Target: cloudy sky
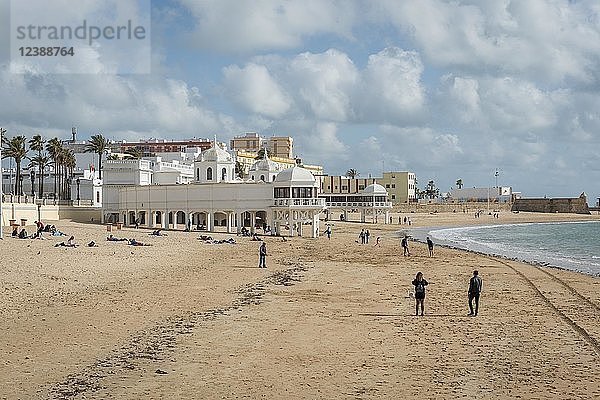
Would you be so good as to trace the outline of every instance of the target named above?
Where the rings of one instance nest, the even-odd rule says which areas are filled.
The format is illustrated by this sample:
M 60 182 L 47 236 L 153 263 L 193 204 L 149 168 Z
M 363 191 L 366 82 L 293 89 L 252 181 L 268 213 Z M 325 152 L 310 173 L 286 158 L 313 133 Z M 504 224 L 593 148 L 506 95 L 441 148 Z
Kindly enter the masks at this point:
M 32 69 L 20 74 L 10 73 L 8 24 L 2 23 L 0 70 L 0 124 L 13 133 L 68 138 L 71 126 L 78 126 L 81 139 L 98 132 L 115 139 L 217 137 L 222 141 L 251 130 L 266 135 L 289 135 L 295 138 L 295 152 L 308 163 L 323 163 L 328 174 L 342 174 L 355 167 L 363 177 L 380 175 L 382 170 L 414 170 L 421 186 L 433 178 L 442 191 L 448 191 L 460 177 L 467 187 L 494 185 L 494 170 L 500 170 L 498 183 L 522 191 L 525 196 L 576 196 L 585 191 L 591 204 L 600 194 L 600 3 L 596 1 L 505 0 L 327 1 L 156 0 L 151 2 L 152 36 L 151 74 L 113 74 L 105 58 L 90 60 L 90 74 L 51 74 Z M 0 0 L 2 22 L 9 20 L 9 0 Z M 56 0 L 57 13 L 74 8 L 65 0 Z M 83 8 L 92 4 L 88 1 L 69 2 Z

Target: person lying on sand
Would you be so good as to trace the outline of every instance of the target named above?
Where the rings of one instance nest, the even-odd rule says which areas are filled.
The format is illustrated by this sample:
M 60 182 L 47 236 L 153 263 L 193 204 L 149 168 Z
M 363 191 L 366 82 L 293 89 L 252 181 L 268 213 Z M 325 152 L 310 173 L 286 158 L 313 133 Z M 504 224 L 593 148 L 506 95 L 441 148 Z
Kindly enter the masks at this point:
M 65 242 L 58 243 L 54 246 L 57 247 L 77 247 L 77 245 L 74 240 L 74 236 L 70 236 L 70 237 L 65 244 Z
M 155 230 L 151 233 L 149 234 L 152 236 L 166 236 L 168 235 L 163 233 L 162 234 L 161 229 L 156 229 L 158 230 Z
M 28 237 L 27 231 L 24 228 L 19 232 L 18 237 L 20 239 L 27 239 Z
M 131 238 L 133 239 L 129 239 L 129 243 L 127 244 L 134 246 L 151 246 L 151 244 L 147 244 L 140 242 L 135 239 Z
M 98 247 L 98 246 L 95 241 L 94 242 L 93 240 L 86 245 L 89 247 Z
M 124 241 L 128 241 L 128 239 L 126 238 L 118 238 L 113 236 L 113 234 L 111 234 L 107 237 L 107 241 L 112 241 L 117 242 Z

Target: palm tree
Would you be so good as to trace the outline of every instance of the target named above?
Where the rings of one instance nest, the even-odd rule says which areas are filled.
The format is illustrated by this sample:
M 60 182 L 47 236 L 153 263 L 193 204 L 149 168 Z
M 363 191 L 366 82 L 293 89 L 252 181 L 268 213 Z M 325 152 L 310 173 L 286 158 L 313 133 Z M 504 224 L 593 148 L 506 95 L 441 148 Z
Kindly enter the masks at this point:
M 357 178 L 360 174 L 356 169 L 355 169 L 352 168 L 347 171 L 345 176 L 353 179 Z
M 64 172 L 63 187 L 63 199 L 67 200 L 71 200 L 71 193 L 70 186 L 73 176 L 73 172 L 76 166 L 76 159 L 74 153 L 72 149 L 64 149 L 61 156 L 62 166 Z
M 21 164 L 23 160 L 27 157 L 26 139 L 24 135 L 20 135 L 8 140 L 5 139 L 3 149 L 2 158 L 14 158 L 16 165 L 16 177 L 14 190 L 15 194 L 22 194 L 21 169 Z
M 38 174 L 39 180 L 38 184 L 39 192 L 40 199 L 43 195 L 43 184 L 44 180 L 45 170 L 50 164 L 51 160 L 52 161 L 50 157 L 44 154 L 45 155 L 37 155 L 28 159 L 30 159 L 30 168 L 37 166 L 38 170 Z
M 54 189 L 53 191 L 54 195 L 55 200 L 57 196 L 58 181 L 60 173 L 59 168 L 59 161 L 61 153 L 63 148 L 62 141 L 57 138 L 52 138 L 54 139 L 49 140 L 46 146 L 46 150 L 47 150 L 50 158 L 53 162 L 54 170 Z
M 41 135 L 37 134 L 32 137 L 29 141 L 30 150 L 38 152 L 36 157 L 30 158 L 31 164 L 38 167 L 38 180 L 39 196 L 42 197 L 43 195 L 43 190 L 44 170 L 48 163 L 48 158 L 43 155 L 45 141 Z M 35 158 L 38 162 L 32 162 Z
M 98 166 L 99 178 L 101 180 L 102 162 L 102 157 L 104 153 L 108 150 L 109 145 L 109 141 L 100 134 L 96 135 L 92 135 L 89 141 L 85 146 L 84 152 L 92 152 L 98 154 L 99 158 Z
M 456 184 L 458 188 L 458 189 L 462 189 L 463 185 L 463 183 L 462 179 L 458 179 L 456 182 Z
M 143 153 L 139 148 L 135 147 L 130 147 L 125 150 L 125 154 L 129 155 L 130 156 L 134 159 L 141 159 L 143 155 Z

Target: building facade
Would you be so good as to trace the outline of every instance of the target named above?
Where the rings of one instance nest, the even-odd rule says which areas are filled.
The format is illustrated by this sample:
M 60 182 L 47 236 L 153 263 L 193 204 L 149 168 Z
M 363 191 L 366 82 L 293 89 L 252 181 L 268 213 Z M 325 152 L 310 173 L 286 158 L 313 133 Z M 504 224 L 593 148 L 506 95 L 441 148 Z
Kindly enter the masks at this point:
M 318 184 L 310 171 L 295 165 L 277 173 L 268 167 L 273 165 L 266 162 L 266 168 L 258 164 L 255 169 L 276 178 L 271 180 L 242 180 L 234 175 L 235 163 L 231 154 L 214 144 L 211 149 L 204 151 L 194 164 L 193 181 L 187 184 L 167 183 L 158 183 L 154 177 L 155 169 L 149 160 L 111 160 L 106 163 L 104 181 L 103 220 L 110 223 L 121 222 L 127 225 L 138 224 L 142 226 L 178 229 L 195 227 L 213 232 L 218 227 L 224 227 L 227 232 L 240 232 L 245 226 L 253 233 L 257 227 L 269 227 L 271 233 L 276 235 L 317 237 L 319 233 L 319 216 L 325 206 L 325 200 L 318 197 Z
M 384 172 L 382 178 L 376 178 L 376 182 L 385 188 L 390 195 L 390 199 L 393 204 L 406 203 L 416 201 L 416 176 L 413 172 L 405 171 L 392 171 L 388 172 Z

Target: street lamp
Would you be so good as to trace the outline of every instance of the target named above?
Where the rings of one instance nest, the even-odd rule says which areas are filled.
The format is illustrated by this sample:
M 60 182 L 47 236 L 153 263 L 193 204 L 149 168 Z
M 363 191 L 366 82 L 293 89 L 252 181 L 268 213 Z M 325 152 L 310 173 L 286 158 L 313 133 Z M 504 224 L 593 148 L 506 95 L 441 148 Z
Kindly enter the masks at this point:
M 31 188 L 31 191 L 32 197 L 36 198 L 35 197 L 35 189 L 34 185 L 35 179 L 35 170 L 31 169 L 33 170 L 30 170 Z
M 19 177 L 19 195 L 22 196 L 24 195 L 23 190 L 23 178 L 24 178 L 22 174 Z
M 1 139 L 0 140 L 0 239 L 3 239 L 3 214 L 2 205 L 4 196 L 3 191 L 3 170 L 1 165 L 1 161 L 2 157 L 1 158 L 2 144 L 3 144 Z M 0 138 L 2 138 L 5 133 L 6 133 L 6 129 L 2 128 L 0 128 Z
M 77 200 L 79 203 L 80 199 L 80 178 L 78 178 L 76 179 L 77 189 Z

